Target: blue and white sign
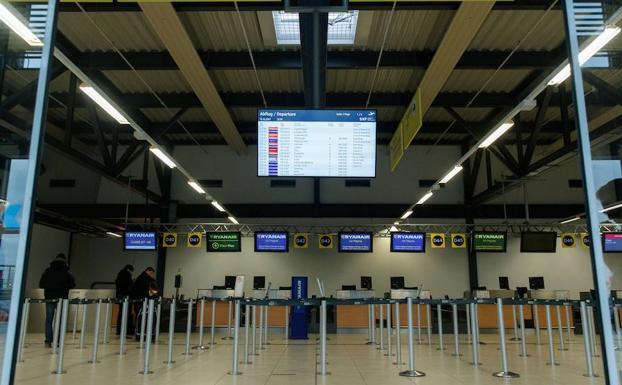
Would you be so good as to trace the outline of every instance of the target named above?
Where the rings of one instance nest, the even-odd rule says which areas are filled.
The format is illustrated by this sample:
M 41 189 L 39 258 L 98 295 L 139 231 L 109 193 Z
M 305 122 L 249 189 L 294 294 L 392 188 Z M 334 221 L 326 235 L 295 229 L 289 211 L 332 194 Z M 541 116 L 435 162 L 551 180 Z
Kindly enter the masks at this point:
M 288 252 L 289 240 L 289 234 L 286 232 L 255 232 L 255 252 Z
M 124 233 L 124 250 L 156 250 L 157 246 L 157 238 L 155 232 L 128 232 L 130 231 Z
M 391 244 L 390 248 L 391 252 L 425 252 L 425 233 L 421 232 L 391 232 Z
M 372 233 L 356 232 L 358 233 L 339 233 L 339 237 L 338 242 L 339 252 L 373 252 L 373 238 Z
M 317 177 L 376 177 L 376 124 L 377 114 L 375 110 L 285 110 L 259 109 L 257 113 L 258 125 L 258 176 Z

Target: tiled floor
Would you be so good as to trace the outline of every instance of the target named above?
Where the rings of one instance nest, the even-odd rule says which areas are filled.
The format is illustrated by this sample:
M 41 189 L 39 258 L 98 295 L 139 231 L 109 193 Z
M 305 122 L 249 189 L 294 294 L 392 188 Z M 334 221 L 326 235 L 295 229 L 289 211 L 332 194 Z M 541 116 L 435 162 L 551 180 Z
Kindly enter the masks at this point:
M 554 346 L 559 367 L 547 366 L 548 345 L 536 345 L 534 336 L 528 337 L 528 353 L 532 356 L 525 358 L 519 357 L 520 343 L 508 341 L 509 369 L 520 374 L 520 378 L 508 380 L 496 378 L 490 374 L 500 369 L 500 359 L 496 334 L 483 334 L 480 355 L 481 366 L 475 368 L 469 364 L 471 357 L 469 345 L 461 344 L 462 357 L 453 357 L 453 336 L 445 335 L 446 351 L 437 351 L 437 345 L 428 346 L 427 341 L 415 345 L 416 368 L 427 373 L 425 377 L 414 379 L 400 377 L 398 367 L 393 364 L 395 357 L 387 357 L 376 347 L 365 345 L 366 334 L 329 335 L 328 348 L 328 369 L 331 375 L 317 376 L 319 365 L 315 335 L 307 341 L 286 342 L 281 334 L 274 333 L 269 336 L 270 345 L 257 356 L 251 356 L 252 364 L 240 364 L 241 375 L 233 376 L 227 374 L 231 367 L 232 357 L 232 343 L 218 338 L 216 346 L 201 352 L 195 350 L 191 356 L 181 355 L 184 348 L 184 334 L 175 335 L 174 355 L 175 365 L 162 364 L 167 355 L 166 334 L 162 334 L 160 343 L 153 348 L 151 363 L 153 374 L 143 375 L 138 373 L 142 368 L 142 351 L 136 348 L 136 342 L 129 342 L 126 355 L 118 356 L 118 339 L 114 339 L 108 344 L 100 346 L 98 364 L 88 364 L 92 350 L 92 336 L 89 336 L 89 345 L 81 351 L 69 333 L 65 356 L 65 375 L 49 374 L 55 368 L 56 360 L 41 344 L 42 335 L 28 335 L 28 346 L 24 351 L 24 362 L 18 364 L 16 385 L 41 385 L 45 384 L 68 385 L 152 384 L 165 385 L 225 385 L 229 384 L 268 385 L 294 384 L 299 385 L 331 384 L 350 385 L 387 385 L 413 383 L 430 384 L 478 384 L 483 385 L 508 383 L 517 384 L 578 385 L 603 383 L 602 377 L 588 378 L 581 375 L 585 372 L 585 360 L 581 336 L 576 336 L 568 343 L 569 351 L 560 351 Z M 402 337 L 403 362 L 407 362 L 406 333 Z M 601 362 L 595 358 L 596 373 L 602 373 Z M 240 345 L 240 361 L 244 351 Z M 461 335 L 461 343 L 467 338 Z M 547 341 L 543 334 L 543 344 Z

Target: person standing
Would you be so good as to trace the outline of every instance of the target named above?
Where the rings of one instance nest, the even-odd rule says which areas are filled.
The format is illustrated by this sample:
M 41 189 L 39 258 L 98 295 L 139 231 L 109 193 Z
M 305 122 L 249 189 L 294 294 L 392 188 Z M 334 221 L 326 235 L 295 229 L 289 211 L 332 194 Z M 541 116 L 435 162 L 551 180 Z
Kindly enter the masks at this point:
M 135 268 L 130 264 L 128 264 L 119 271 L 115 280 L 116 292 L 116 298 L 122 301 L 125 298 L 130 296 L 133 283 L 132 275 Z M 121 329 L 123 304 L 120 302 L 117 317 L 116 330 L 116 334 L 120 336 Z M 127 335 L 130 335 L 134 333 L 134 324 L 131 316 L 128 316 L 126 321 L 127 325 Z
M 135 280 L 131 292 L 131 298 L 137 300 L 143 300 L 152 296 L 156 296 L 158 292 L 157 285 L 155 278 L 155 270 L 151 267 L 147 267 Z M 135 321 L 136 329 L 139 329 L 139 323 L 140 321 L 138 317 L 142 308 L 142 301 L 136 301 L 133 306 L 134 308 Z M 139 335 L 136 335 L 136 339 L 139 339 Z
M 49 300 L 55 299 L 58 300 L 68 298 L 69 290 L 75 287 L 75 280 L 67 265 L 65 254 L 59 253 L 42 275 L 39 282 L 39 287 L 44 289 L 44 299 Z M 45 346 L 49 348 L 53 341 L 53 321 L 57 304 L 54 302 L 46 302 L 45 337 Z

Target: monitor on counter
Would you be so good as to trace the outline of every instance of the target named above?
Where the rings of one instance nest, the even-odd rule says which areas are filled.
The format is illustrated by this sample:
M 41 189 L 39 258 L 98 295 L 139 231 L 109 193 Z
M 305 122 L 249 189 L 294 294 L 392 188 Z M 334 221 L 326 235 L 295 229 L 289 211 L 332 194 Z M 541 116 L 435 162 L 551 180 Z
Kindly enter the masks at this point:
M 356 290 L 356 285 L 342 285 L 342 290 L 351 291 L 352 291 Z
M 509 284 L 509 280 L 507 276 L 501 276 L 497 279 L 499 279 L 499 285 L 500 289 L 502 289 L 509 290 L 510 288 Z
M 556 253 L 557 237 L 557 232 L 522 232 L 521 234 L 520 253 Z
M 235 288 L 236 280 L 236 276 L 225 276 L 225 289 L 230 290 L 234 289 Z
M 405 280 L 403 276 L 397 276 L 395 277 L 391 277 L 390 280 L 390 285 L 391 289 L 404 289 L 405 285 Z
M 361 276 L 360 281 L 361 285 L 361 289 L 367 290 L 371 290 L 372 288 L 372 277 L 370 276 Z
M 258 290 L 265 289 L 265 276 L 254 276 L 253 279 L 253 288 L 254 290 Z
M 529 287 L 531 290 L 535 290 L 544 289 L 545 287 L 544 283 L 544 279 L 541 275 L 536 277 L 529 277 Z

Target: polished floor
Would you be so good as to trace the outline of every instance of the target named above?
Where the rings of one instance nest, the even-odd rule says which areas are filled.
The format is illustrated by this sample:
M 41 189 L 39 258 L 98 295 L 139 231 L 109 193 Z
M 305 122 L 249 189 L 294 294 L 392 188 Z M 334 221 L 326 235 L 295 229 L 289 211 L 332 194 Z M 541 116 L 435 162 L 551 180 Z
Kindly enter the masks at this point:
M 266 385 L 294 384 L 299 385 L 331 384 L 350 385 L 385 385 L 415 383 L 428 384 L 498 384 L 502 383 L 525 384 L 570 385 L 603 384 L 602 377 L 590 378 L 584 377 L 586 363 L 581 335 L 566 341 L 567 351 L 560 351 L 555 345 L 555 354 L 560 366 L 545 365 L 548 358 L 546 332 L 542 337 L 542 345 L 536 345 L 534 335 L 527 337 L 529 358 L 519 357 L 520 343 L 508 340 L 509 369 L 521 375 L 515 379 L 502 379 L 491 376 L 493 372 L 500 370 L 499 338 L 494 334 L 481 334 L 480 359 L 482 365 L 476 368 L 468 364 L 471 360 L 470 346 L 466 344 L 466 336 L 460 336 L 462 357 L 453 357 L 453 335 L 445 335 L 446 350 L 439 352 L 437 336 L 433 336 L 432 345 L 428 344 L 424 333 L 422 343 L 414 345 L 416 369 L 424 371 L 426 376 L 415 379 L 398 376 L 400 368 L 393 364 L 395 357 L 388 357 L 377 346 L 365 345 L 367 334 L 328 335 L 328 376 L 318 375 L 319 363 L 317 343 L 314 335 L 307 341 L 286 342 L 281 333 L 273 332 L 269 337 L 270 344 L 256 356 L 251 356 L 252 364 L 240 364 L 241 375 L 233 376 L 228 374 L 232 360 L 232 343 L 219 335 L 214 346 L 203 351 L 193 350 L 193 355 L 183 355 L 185 334 L 176 334 L 174 342 L 174 365 L 162 364 L 167 356 L 167 333 L 162 334 L 152 353 L 151 366 L 152 374 L 139 374 L 143 367 L 142 352 L 133 341 L 129 342 L 126 355 L 118 356 L 118 339 L 114 338 L 107 344 L 100 345 L 97 364 L 88 363 L 92 353 L 92 336 L 88 336 L 89 343 L 85 349 L 78 349 L 78 339 L 72 341 L 72 334 L 68 333 L 65 354 L 65 375 L 50 374 L 56 365 L 56 357 L 51 355 L 51 350 L 43 347 L 41 335 L 28 335 L 22 362 L 17 366 L 16 385 L 41 385 L 46 384 L 69 385 L 151 384 L 168 385 L 220 385 L 233 384 Z M 402 336 L 403 361 L 407 362 L 407 339 L 405 331 Z M 595 357 L 594 364 L 597 373 L 602 374 L 601 360 Z M 240 345 L 240 361 L 243 357 L 243 345 Z M 195 345 L 198 337 L 195 333 L 192 340 Z

